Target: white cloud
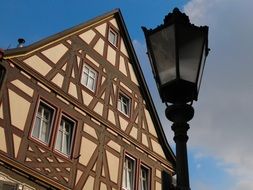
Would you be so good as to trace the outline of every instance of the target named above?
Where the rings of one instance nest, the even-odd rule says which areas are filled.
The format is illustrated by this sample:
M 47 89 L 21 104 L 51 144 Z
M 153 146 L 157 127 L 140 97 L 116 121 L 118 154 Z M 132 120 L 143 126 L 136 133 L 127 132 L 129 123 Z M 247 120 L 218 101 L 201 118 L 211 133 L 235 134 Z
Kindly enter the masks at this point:
M 209 39 L 211 50 L 209 57 L 208 57 L 204 75 L 204 80 L 201 88 L 199 100 L 194 106 L 196 111 L 195 116 L 191 123 L 189 147 L 198 147 L 205 150 L 205 154 L 215 157 L 224 162 L 223 168 L 232 176 L 236 179 L 234 190 L 253 189 L 253 153 L 252 149 L 253 139 L 253 129 L 252 125 L 253 121 L 253 77 L 252 73 L 253 69 L 253 27 L 252 23 L 253 13 L 252 9 L 253 5 L 253 1 L 249 0 L 240 1 L 234 0 L 191 0 L 185 7 L 185 11 L 190 17 L 192 23 L 199 25 L 209 25 Z
M 196 187 L 193 189 L 198 190 L 214 190 L 214 187 L 213 187 L 209 184 L 204 183 L 200 181 L 197 181 L 193 183 L 192 186 Z

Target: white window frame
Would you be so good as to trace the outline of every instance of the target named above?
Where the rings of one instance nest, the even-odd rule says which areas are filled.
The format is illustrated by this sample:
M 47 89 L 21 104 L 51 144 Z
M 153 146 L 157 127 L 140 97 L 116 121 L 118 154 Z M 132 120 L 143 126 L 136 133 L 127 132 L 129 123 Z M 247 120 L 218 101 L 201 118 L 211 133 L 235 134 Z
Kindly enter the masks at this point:
M 54 145 L 56 151 L 68 156 L 70 156 L 72 151 L 72 147 L 74 134 L 75 132 L 76 122 L 72 119 L 64 114 L 62 114 L 60 118 L 59 126 L 58 126 L 56 134 L 56 139 Z M 67 132 L 65 127 L 66 123 L 67 120 L 68 122 L 73 124 L 69 132 Z M 69 140 L 69 142 L 67 142 L 67 138 L 66 135 L 70 135 Z M 67 143 L 66 146 L 64 151 L 64 144 Z M 65 125 L 62 125 L 62 121 L 65 121 L 64 124 Z M 58 144 L 58 141 L 61 140 L 60 144 Z M 65 128 L 62 128 L 63 127 Z M 59 139 L 60 138 L 62 139 Z M 60 147 L 57 147 L 58 146 Z
M 117 47 L 118 39 L 119 36 L 117 32 L 111 28 L 109 28 L 108 36 L 108 40 L 110 43 L 116 47 Z
M 37 109 L 36 114 L 34 119 L 34 123 L 31 136 L 35 139 L 43 143 L 44 144 L 48 145 L 51 139 L 51 135 L 53 123 L 54 122 L 55 110 L 54 108 L 45 102 L 41 100 L 40 99 Z M 48 133 L 47 136 L 48 137 L 43 137 L 43 131 L 44 125 L 43 127 L 43 122 L 47 123 L 48 122 L 50 123 L 47 126 L 47 127 L 49 131 L 45 132 Z M 37 125 L 37 119 L 40 119 L 38 129 L 38 135 L 33 133 L 35 133 L 35 128 L 37 128 L 36 123 Z M 50 116 L 49 120 L 46 119 L 45 116 L 45 111 L 49 111 L 50 115 Z M 39 115 L 39 110 L 41 106 L 42 107 L 42 111 Z M 48 139 L 43 139 L 46 138 Z
M 141 163 L 140 170 L 139 185 L 139 190 L 149 190 L 150 188 L 150 169 L 146 166 L 142 164 Z M 143 172 L 145 172 L 145 176 L 144 177 Z
M 136 169 L 136 159 L 133 158 L 127 155 L 125 155 L 123 168 L 122 185 L 122 189 L 125 190 L 134 190 L 135 186 L 136 177 L 135 173 Z
M 87 64 L 84 64 L 83 66 L 81 80 L 81 84 L 83 85 L 87 88 L 93 92 L 95 92 L 97 82 L 97 78 L 98 74 L 97 71 Z
M 131 99 L 126 95 L 122 93 L 119 93 L 118 99 L 118 103 L 117 106 L 119 111 L 125 115 L 129 117 L 130 116 L 131 108 Z

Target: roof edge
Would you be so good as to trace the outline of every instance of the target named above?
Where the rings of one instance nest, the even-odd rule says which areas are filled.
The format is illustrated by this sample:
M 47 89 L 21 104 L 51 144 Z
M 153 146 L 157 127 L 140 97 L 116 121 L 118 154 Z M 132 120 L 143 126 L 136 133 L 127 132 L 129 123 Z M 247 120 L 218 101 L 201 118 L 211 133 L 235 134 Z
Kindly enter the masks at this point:
M 132 43 L 131 42 L 131 39 L 125 24 L 121 11 L 119 9 L 118 13 L 120 21 L 122 24 L 123 30 L 125 33 L 125 38 L 126 36 L 128 42 L 130 42 L 130 43 L 126 43 L 126 44 L 131 51 L 132 57 L 132 58 L 136 64 L 133 64 L 133 68 L 137 70 L 137 71 L 140 76 L 141 80 L 141 85 L 143 88 L 140 88 L 140 89 L 144 95 L 148 100 L 147 102 L 148 106 L 152 111 L 151 116 L 153 120 L 153 121 L 157 122 L 155 123 L 155 127 L 158 133 L 158 136 L 160 136 L 159 141 L 162 139 L 161 146 L 162 146 L 165 153 L 166 158 L 171 160 L 174 167 L 176 164 L 176 157 L 168 142 L 166 137 L 161 123 L 159 118 L 153 101 L 149 90 L 143 73 L 137 56 Z M 145 90 L 141 90 L 144 88 Z
M 75 26 L 62 31 L 52 35 L 44 38 L 27 46 L 16 48 L 4 50 L 4 58 L 7 59 L 9 58 L 23 56 L 31 53 L 51 44 L 66 38 L 71 35 L 79 32 L 86 29 L 87 28 L 92 27 L 93 24 L 96 24 L 102 21 L 111 17 L 117 13 L 121 11 L 119 10 L 121 9 L 117 8 L 113 10 L 105 13 L 101 15 L 84 22 Z

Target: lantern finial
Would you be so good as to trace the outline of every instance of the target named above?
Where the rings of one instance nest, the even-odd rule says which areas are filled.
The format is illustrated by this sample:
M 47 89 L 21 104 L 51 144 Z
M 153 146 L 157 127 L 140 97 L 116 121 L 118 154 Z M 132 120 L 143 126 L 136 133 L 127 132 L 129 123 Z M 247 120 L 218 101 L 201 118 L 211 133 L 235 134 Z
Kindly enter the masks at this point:
M 189 17 L 184 13 L 182 13 L 177 7 L 175 8 L 174 8 L 172 13 L 170 13 L 166 16 L 165 16 L 164 20 L 164 24 L 166 25 L 170 25 L 172 23 L 176 23 L 174 22 L 184 24 L 190 23 Z

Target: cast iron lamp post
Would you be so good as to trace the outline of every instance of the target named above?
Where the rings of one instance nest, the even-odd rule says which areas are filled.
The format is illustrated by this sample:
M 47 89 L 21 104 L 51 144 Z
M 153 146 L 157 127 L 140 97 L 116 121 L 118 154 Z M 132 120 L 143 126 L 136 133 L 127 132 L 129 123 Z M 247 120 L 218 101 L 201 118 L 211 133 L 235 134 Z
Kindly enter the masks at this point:
M 198 27 L 190 23 L 188 16 L 185 14 L 180 12 L 176 7 L 171 14 L 170 12 L 165 18 L 163 24 L 154 29 L 148 29 L 142 27 L 145 35 L 147 46 L 148 55 L 150 59 L 152 69 L 158 88 L 159 93 L 163 102 L 165 102 L 167 107 L 165 113 L 168 119 L 173 122 L 172 129 L 174 132 L 174 140 L 176 144 L 176 162 L 177 184 L 177 189 L 182 190 L 190 190 L 187 153 L 187 148 L 186 144 L 188 139 L 187 132 L 189 128 L 188 122 L 193 118 L 194 112 L 192 105 L 193 100 L 197 100 L 201 80 L 206 58 L 209 50 L 208 45 L 208 27 L 204 26 Z

